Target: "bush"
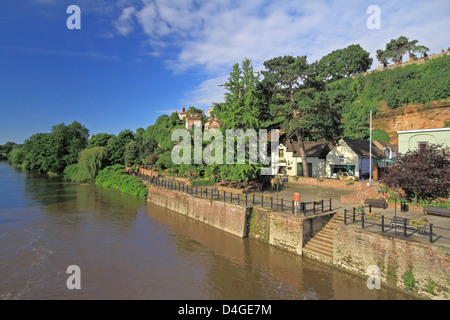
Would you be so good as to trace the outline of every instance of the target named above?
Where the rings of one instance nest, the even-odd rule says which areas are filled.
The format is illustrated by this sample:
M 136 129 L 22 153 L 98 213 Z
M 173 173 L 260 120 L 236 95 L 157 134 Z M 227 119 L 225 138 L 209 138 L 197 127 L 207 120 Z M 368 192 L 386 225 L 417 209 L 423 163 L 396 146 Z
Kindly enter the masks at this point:
M 117 189 L 124 193 L 137 196 L 143 199 L 147 198 L 148 191 L 145 185 L 137 178 L 126 174 L 122 165 L 113 165 L 115 166 L 110 166 L 100 171 L 95 180 L 95 183 L 102 186 Z
M 80 181 L 78 179 L 78 163 L 67 166 L 62 173 L 62 179 L 66 181 L 76 182 Z
M 216 183 L 214 181 L 207 178 L 202 178 L 197 180 L 191 181 L 191 184 L 196 187 L 208 186 L 212 186 Z

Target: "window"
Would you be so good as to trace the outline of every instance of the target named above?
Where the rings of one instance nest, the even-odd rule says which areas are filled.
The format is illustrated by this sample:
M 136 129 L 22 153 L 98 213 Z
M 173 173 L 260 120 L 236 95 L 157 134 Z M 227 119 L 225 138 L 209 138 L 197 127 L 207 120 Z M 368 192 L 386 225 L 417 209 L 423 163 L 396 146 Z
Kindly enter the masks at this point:
M 279 158 L 284 158 L 284 149 L 279 149 Z
M 420 152 L 425 150 L 428 144 L 427 142 L 418 142 L 418 146 L 417 148 L 419 152 Z
M 344 155 L 339 155 L 338 160 L 339 158 L 339 163 L 344 163 L 345 161 Z

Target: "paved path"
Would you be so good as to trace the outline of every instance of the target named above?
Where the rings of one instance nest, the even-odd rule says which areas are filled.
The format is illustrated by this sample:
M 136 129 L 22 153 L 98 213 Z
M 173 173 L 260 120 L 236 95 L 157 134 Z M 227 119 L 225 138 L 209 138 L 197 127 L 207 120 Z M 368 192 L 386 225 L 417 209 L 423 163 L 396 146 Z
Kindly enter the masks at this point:
M 342 204 L 339 197 L 344 194 L 351 192 L 345 189 L 341 190 L 334 188 L 316 186 L 310 186 L 288 183 L 283 190 L 278 192 L 278 197 L 282 198 L 286 201 L 292 201 L 294 192 L 299 192 L 301 196 L 301 201 L 307 202 L 319 199 L 325 199 L 332 198 L 332 209 L 342 214 L 346 208 L 350 213 L 357 204 Z M 426 215 L 421 212 L 416 212 L 411 210 L 407 212 L 401 212 L 400 208 L 400 204 L 397 204 L 397 211 L 393 208 L 384 209 L 380 208 L 373 208 L 372 211 L 385 216 L 385 225 L 388 226 L 391 220 L 394 216 L 401 217 L 408 219 L 413 219 L 422 218 L 428 222 L 433 224 L 433 245 L 440 246 L 450 249 L 450 218 L 431 215 Z M 424 235 L 408 230 L 406 238 L 425 243 L 429 243 L 429 239 L 428 232 Z M 376 232 L 381 232 L 381 226 L 371 225 L 371 222 L 365 222 L 365 229 Z M 396 235 L 400 237 L 403 235 L 403 229 L 396 228 L 398 230 L 388 230 L 387 234 L 391 235 Z M 355 225 L 349 224 L 349 226 L 361 228 L 361 223 L 358 221 Z M 277 192 L 271 192 L 272 196 L 276 197 Z M 390 227 L 386 227 L 385 230 L 389 229 Z

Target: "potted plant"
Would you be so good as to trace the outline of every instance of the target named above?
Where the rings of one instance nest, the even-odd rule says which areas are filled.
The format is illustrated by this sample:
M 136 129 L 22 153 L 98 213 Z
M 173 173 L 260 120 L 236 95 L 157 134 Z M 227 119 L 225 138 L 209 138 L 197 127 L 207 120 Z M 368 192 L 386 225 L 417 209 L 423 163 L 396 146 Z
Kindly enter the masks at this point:
M 410 225 L 417 228 L 420 231 L 418 232 L 423 234 L 425 231 L 427 223 L 423 218 L 418 218 L 420 219 L 410 219 L 409 222 Z
M 381 215 L 376 213 L 369 212 L 368 214 L 367 212 L 366 218 L 367 216 L 367 220 L 374 221 L 378 221 L 381 217 Z

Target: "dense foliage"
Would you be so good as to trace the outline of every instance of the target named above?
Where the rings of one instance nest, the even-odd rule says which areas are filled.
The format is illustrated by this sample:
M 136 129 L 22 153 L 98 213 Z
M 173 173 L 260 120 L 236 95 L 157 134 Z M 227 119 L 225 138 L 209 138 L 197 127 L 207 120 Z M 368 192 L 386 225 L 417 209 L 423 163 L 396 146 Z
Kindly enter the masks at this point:
M 228 79 L 222 86 L 226 89 L 224 103 L 214 103 L 212 113 L 219 118 L 222 134 L 228 129 L 280 129 L 283 135 L 298 141 L 303 164 L 307 166 L 303 142 L 310 141 L 333 143 L 343 137 L 353 139 L 369 139 L 369 111 L 374 110 L 374 116 L 385 106 L 394 109 L 407 103 L 427 103 L 450 98 L 450 56 L 430 60 L 423 64 L 413 64 L 392 69 L 365 73 L 370 67 L 373 59 L 360 45 L 351 45 L 346 48 L 334 50 L 318 61 L 309 64 L 306 56 L 281 56 L 264 61 L 265 70 L 256 73 L 249 58 L 233 64 Z M 175 143 L 170 140 L 174 129 L 185 128 L 185 121 L 180 119 L 178 113 L 160 116 L 153 125 L 133 131 L 127 128 L 117 134 L 99 133 L 89 137 L 89 130 L 76 121 L 69 125 L 62 123 L 55 126 L 47 133 L 37 133 L 28 138 L 22 145 L 7 143 L 0 147 L 0 160 L 7 157 L 10 162 L 30 171 L 53 172 L 70 181 L 95 181 L 99 184 L 113 186 L 137 194 L 141 191 L 122 173 L 125 167 L 149 165 L 165 174 L 188 178 L 194 185 L 205 186 L 219 181 L 224 185 L 253 189 L 264 185 L 264 177 L 260 176 L 261 163 L 251 164 L 247 152 L 243 163 L 236 164 L 238 155 L 234 154 L 234 164 L 213 164 L 203 163 L 174 165 L 171 153 Z M 401 37 L 390 41 L 377 57 L 381 62 L 400 61 L 404 53 L 425 55 L 428 48 L 417 45 L 417 41 Z M 374 128 L 373 139 L 389 141 L 388 134 L 379 128 Z M 215 149 L 211 154 L 222 156 L 226 163 L 226 138 L 221 150 Z M 208 119 L 202 115 L 202 110 L 191 106 L 188 111 L 199 115 L 204 122 Z M 201 150 L 215 142 L 213 138 L 211 142 L 203 141 Z M 305 166 L 302 172 L 309 172 Z
M 145 185 L 136 177 L 127 175 L 124 171 L 124 167 L 121 165 L 115 165 L 107 167 L 99 172 L 95 180 L 95 183 L 102 186 L 117 189 L 124 193 L 137 196 L 146 200 L 148 191 Z
M 405 191 L 407 196 L 414 198 L 416 204 L 420 198 L 432 198 L 447 197 L 450 186 L 450 164 L 447 158 L 446 153 L 450 152 L 449 148 L 436 145 L 430 145 L 423 149 L 414 151 L 409 151 L 405 154 L 399 157 L 395 165 L 390 168 L 382 180 L 385 185 L 396 188 L 400 187 Z

